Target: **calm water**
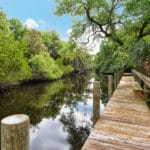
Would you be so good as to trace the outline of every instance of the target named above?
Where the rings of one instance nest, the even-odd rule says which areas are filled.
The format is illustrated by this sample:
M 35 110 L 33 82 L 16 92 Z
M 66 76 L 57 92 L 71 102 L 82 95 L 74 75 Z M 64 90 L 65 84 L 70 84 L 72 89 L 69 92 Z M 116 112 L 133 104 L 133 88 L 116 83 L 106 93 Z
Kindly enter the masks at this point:
M 0 119 L 6 116 L 18 113 L 29 114 L 31 122 L 30 129 L 30 150 L 80 150 L 91 130 L 93 125 L 92 119 L 93 115 L 92 87 L 92 82 L 95 80 L 89 75 L 83 76 L 78 76 L 71 78 L 67 78 L 63 79 L 53 82 L 37 83 L 24 85 L 16 87 L 8 92 L 4 93 L 0 95 Z M 104 108 L 104 104 L 101 104 L 100 112 L 103 112 Z M 105 99 L 105 94 L 103 91 L 103 99 Z

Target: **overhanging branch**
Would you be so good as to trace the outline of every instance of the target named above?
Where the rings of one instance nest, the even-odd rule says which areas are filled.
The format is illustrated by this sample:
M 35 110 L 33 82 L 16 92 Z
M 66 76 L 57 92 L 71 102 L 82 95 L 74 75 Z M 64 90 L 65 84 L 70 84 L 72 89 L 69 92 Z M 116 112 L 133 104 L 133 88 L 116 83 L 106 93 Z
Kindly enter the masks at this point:
M 96 20 L 92 17 L 91 18 L 90 10 L 89 6 L 88 8 L 84 7 L 86 14 L 88 20 L 92 23 L 93 23 L 99 27 L 101 33 L 102 32 L 103 33 L 105 37 L 110 37 L 112 40 L 120 45 L 123 45 L 123 42 L 120 40 L 122 39 L 120 39 L 114 34 L 112 34 L 108 32 L 108 28 L 110 27 L 112 22 L 111 23 L 111 19 L 112 18 L 108 19 L 108 22 L 104 24 L 101 23 Z

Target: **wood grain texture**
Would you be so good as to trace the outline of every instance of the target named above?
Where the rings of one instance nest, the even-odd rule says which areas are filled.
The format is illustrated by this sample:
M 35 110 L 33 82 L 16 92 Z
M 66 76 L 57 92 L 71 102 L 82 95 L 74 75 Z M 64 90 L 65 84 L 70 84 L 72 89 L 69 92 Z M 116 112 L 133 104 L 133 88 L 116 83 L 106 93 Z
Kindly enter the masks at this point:
M 82 150 L 150 150 L 150 110 L 146 104 L 144 100 L 143 94 L 134 92 L 133 87 L 135 83 L 134 78 L 131 76 L 123 76 L 116 90 L 113 94 L 109 101 L 103 114 L 99 120 L 98 120 L 83 147 Z
M 147 85 L 150 89 L 150 78 L 135 70 L 132 70 L 132 73 L 136 76 L 141 80 L 143 81 L 145 85 Z
M 15 114 L 17 115 L 12 115 L 5 118 L 1 121 L 1 150 L 29 150 L 29 117 L 27 115 L 19 114 Z

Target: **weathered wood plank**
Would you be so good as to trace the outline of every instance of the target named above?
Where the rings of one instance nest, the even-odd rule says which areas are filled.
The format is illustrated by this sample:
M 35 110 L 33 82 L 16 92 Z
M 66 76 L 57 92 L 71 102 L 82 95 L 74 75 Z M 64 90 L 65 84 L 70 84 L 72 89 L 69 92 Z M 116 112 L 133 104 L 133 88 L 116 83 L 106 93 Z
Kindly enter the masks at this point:
M 143 81 L 145 85 L 147 85 L 150 89 L 150 78 L 149 78 L 141 73 L 136 71 L 137 70 L 132 70 L 132 73 L 138 77 L 139 79 Z
M 93 129 L 90 135 L 82 149 L 85 150 L 136 150 L 150 150 L 150 110 L 145 103 L 143 95 L 140 93 L 135 93 L 133 89 L 133 85 L 135 84 L 134 78 L 131 76 L 123 76 L 116 90 L 113 94 L 109 101 L 103 114 L 99 120 L 98 120 Z

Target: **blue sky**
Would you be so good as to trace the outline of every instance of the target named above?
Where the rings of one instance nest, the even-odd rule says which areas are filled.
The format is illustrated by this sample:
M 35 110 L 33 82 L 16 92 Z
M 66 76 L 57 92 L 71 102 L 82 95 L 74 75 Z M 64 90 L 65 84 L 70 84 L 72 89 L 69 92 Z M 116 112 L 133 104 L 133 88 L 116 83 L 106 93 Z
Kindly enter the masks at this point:
M 56 30 L 59 34 L 62 40 L 67 40 L 67 32 L 71 27 L 72 21 L 71 17 L 67 16 L 65 16 L 59 17 L 54 15 L 53 13 L 55 9 L 55 2 L 54 4 L 53 0 L 0 0 L 0 6 L 6 14 L 9 19 L 12 18 L 16 18 L 20 20 L 23 24 L 25 23 L 32 27 L 34 26 L 36 29 L 41 30 Z

